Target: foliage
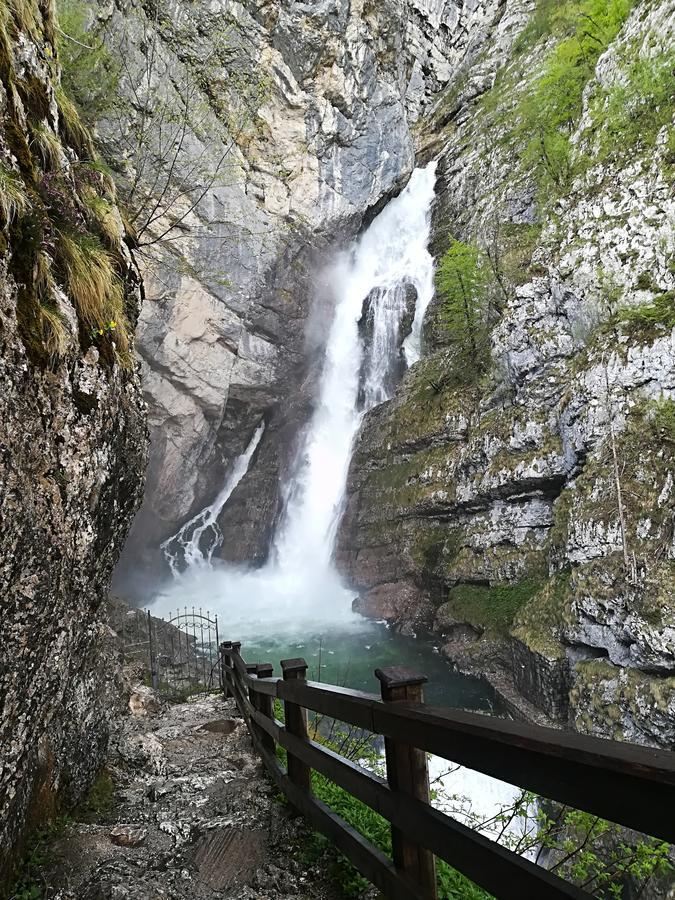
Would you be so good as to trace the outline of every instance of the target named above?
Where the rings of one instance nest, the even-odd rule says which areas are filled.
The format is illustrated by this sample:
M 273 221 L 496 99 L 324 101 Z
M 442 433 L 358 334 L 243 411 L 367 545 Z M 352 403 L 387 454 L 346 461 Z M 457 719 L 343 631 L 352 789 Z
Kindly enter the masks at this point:
M 543 204 L 567 189 L 576 172 L 571 137 L 581 118 L 584 91 L 594 72 L 597 60 L 617 34 L 629 13 L 634 0 L 538 0 L 533 17 L 516 44 L 516 57 L 512 66 L 500 73 L 494 87 L 482 101 L 483 112 L 492 117 L 498 132 L 503 133 L 505 142 L 516 154 L 521 172 L 531 173 L 537 182 Z M 528 78 L 533 47 L 546 39 L 543 57 L 534 77 Z
M 491 586 L 468 584 L 459 585 L 451 589 L 448 596 L 448 602 L 453 613 L 458 619 L 464 619 L 470 623 L 484 627 L 491 632 L 504 633 L 509 629 L 517 612 L 533 598 L 542 587 L 541 579 L 531 578 L 515 584 L 499 584 Z
M 58 86 L 55 91 L 59 112 L 59 128 L 64 141 L 82 157 L 90 159 L 94 159 L 96 155 L 89 130 L 83 123 L 77 107 L 61 86 Z
M 675 399 L 663 397 L 660 400 L 651 402 L 647 411 L 648 418 L 658 440 L 665 444 L 675 445 Z
M 632 331 L 639 332 L 647 331 L 651 333 L 658 328 L 672 329 L 675 325 L 675 292 L 662 292 L 646 303 L 620 309 L 617 314 L 618 322 L 629 327 Z
M 64 154 L 59 140 L 56 134 L 45 123 L 37 123 L 31 127 L 31 138 L 30 145 L 32 149 L 38 153 L 41 161 L 43 170 L 47 172 L 51 170 L 60 170 Z
M 65 318 L 55 305 L 49 304 L 40 304 L 40 325 L 42 344 L 51 361 L 55 360 L 66 355 L 70 344 L 70 335 Z
M 83 801 L 77 806 L 73 813 L 73 818 L 77 821 L 88 823 L 95 822 L 102 816 L 108 815 L 114 807 L 114 784 L 109 771 L 104 768 L 96 778 Z
M 11 900 L 40 900 L 44 895 L 44 886 L 40 877 L 40 870 L 49 864 L 52 856 L 51 847 L 63 834 L 71 819 L 66 815 L 58 817 L 50 823 L 35 830 L 30 836 L 27 843 L 28 849 L 18 869 L 13 882 L 9 887 L 8 895 Z
M 634 154 L 636 149 L 645 150 L 654 147 L 658 133 L 672 121 L 672 99 L 675 94 L 675 52 L 665 53 L 649 58 L 639 56 L 639 48 L 629 47 L 619 77 L 609 88 L 599 85 L 590 104 L 592 119 L 591 131 L 598 135 L 594 155 L 597 160 L 604 161 L 610 158 L 618 158 L 627 153 Z
M 532 167 L 539 177 L 543 190 L 565 190 L 573 176 L 571 136 L 581 116 L 584 88 L 594 73 L 596 62 L 618 32 L 630 11 L 630 0 L 570 0 L 554 8 L 547 2 L 550 26 L 554 35 L 561 38 L 549 53 L 540 73 L 522 99 L 516 112 L 522 134 L 529 137 L 522 156 L 524 168 Z
M 453 373 L 458 380 L 472 381 L 486 369 L 489 358 L 489 330 L 491 313 L 490 292 L 492 277 L 486 256 L 477 245 L 452 239 L 450 245 L 441 259 L 436 274 L 437 288 L 442 299 L 440 318 L 448 332 L 453 354 Z
M 88 27 L 92 14 L 92 6 L 82 0 L 57 0 L 59 27 L 57 49 L 62 71 L 62 87 L 65 94 L 74 102 L 86 123 L 92 127 L 110 111 L 118 91 L 122 62 L 114 58 L 105 45 Z
M 15 173 L 0 164 L 0 222 L 5 226 L 10 225 L 19 216 L 27 211 L 29 204 L 22 181 Z
M 391 835 L 389 822 L 369 807 L 319 773 L 312 772 L 312 786 L 315 796 L 328 806 L 382 852 L 391 856 Z M 362 897 L 369 884 L 342 855 L 337 853 L 331 843 L 320 834 L 313 832 L 304 849 L 306 861 L 312 863 L 328 853 L 333 874 L 347 897 Z M 437 859 L 437 870 L 439 893 L 439 900 L 489 900 L 489 895 L 443 861 Z

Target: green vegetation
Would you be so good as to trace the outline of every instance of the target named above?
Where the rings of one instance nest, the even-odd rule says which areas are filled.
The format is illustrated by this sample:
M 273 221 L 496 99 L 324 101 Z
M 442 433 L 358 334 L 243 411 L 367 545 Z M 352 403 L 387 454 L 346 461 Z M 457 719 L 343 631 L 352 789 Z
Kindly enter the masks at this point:
M 621 158 L 627 154 L 634 156 L 636 150 L 643 152 L 654 147 L 659 133 L 663 127 L 672 123 L 672 99 L 675 94 L 675 52 L 661 54 L 649 59 L 639 56 L 639 47 L 628 47 L 625 53 L 620 78 L 609 88 L 598 87 L 590 104 L 592 119 L 591 132 L 598 136 L 593 153 L 594 160 L 601 161 Z M 668 148 L 671 141 L 675 147 L 675 131 L 671 129 L 668 140 Z
M 452 369 L 455 380 L 472 382 L 487 369 L 489 358 L 489 330 L 491 314 L 490 292 L 492 278 L 487 257 L 476 245 L 452 239 L 450 245 L 441 259 L 436 274 L 436 284 L 442 300 L 440 320 L 447 329 L 452 350 Z
M 541 588 L 543 583 L 540 578 L 529 578 L 515 584 L 499 584 L 491 586 L 470 584 L 461 584 L 451 589 L 444 608 L 456 618 L 484 628 L 491 634 L 502 634 L 507 632 L 519 610 L 529 602 Z
M 328 806 L 382 852 L 391 856 L 391 835 L 389 822 L 369 807 L 319 773 L 312 771 L 312 788 L 316 797 Z M 311 832 L 308 840 L 303 843 L 302 851 L 304 862 L 309 865 L 328 860 L 332 876 L 347 897 L 360 898 L 370 885 L 328 839 L 316 832 Z M 443 861 L 437 859 L 437 875 L 440 900 L 490 900 L 491 896 Z M 340 754 L 356 761 L 366 759 L 375 768 L 380 759 L 370 743 L 370 738 L 357 737 L 331 729 L 328 741 L 315 733 L 313 737 Z M 286 762 L 282 752 L 281 761 Z
M 514 616 L 511 633 L 533 651 L 540 653 L 550 659 L 561 659 L 565 657 L 565 649 L 555 638 L 562 626 L 571 591 L 571 570 L 563 570 L 550 577 L 543 586 Z M 564 494 L 556 503 L 556 527 L 565 531 L 568 512 L 563 503 L 568 497 Z
M 0 223 L 6 227 L 12 224 L 16 218 L 24 214 L 29 209 L 29 203 L 22 180 L 13 172 L 0 164 Z
M 61 230 L 57 232 L 56 257 L 81 321 L 90 328 L 92 335 L 114 334 L 114 340 L 123 352 L 129 347 L 124 316 L 124 296 L 122 283 L 116 272 L 112 257 L 103 247 L 98 239 L 88 234 L 79 234 Z
M 646 303 L 620 309 L 617 314 L 617 321 L 635 333 L 647 332 L 650 336 L 656 329 L 672 329 L 675 325 L 675 292 L 662 292 Z
M 27 842 L 28 849 L 15 875 L 13 883 L 9 887 L 8 896 L 13 900 L 41 900 L 44 895 L 44 884 L 40 876 L 40 870 L 49 864 L 52 859 L 52 845 L 62 837 L 65 830 L 71 820 L 69 816 L 59 816 L 52 822 L 33 831 Z
M 89 823 L 98 821 L 102 817 L 107 815 L 114 809 L 114 783 L 108 770 L 104 768 L 97 777 L 83 800 L 76 808 L 73 813 L 73 817 L 76 821 Z
M 534 174 L 544 201 L 565 191 L 575 173 L 571 137 L 581 118 L 584 89 L 593 75 L 598 58 L 615 38 L 630 12 L 632 0 L 567 0 L 561 3 L 554 0 L 539 0 L 533 19 L 520 38 L 516 63 L 498 78 L 495 88 L 483 102 L 484 111 L 496 117 L 499 128 L 505 132 L 505 142 L 516 151 L 522 171 Z M 533 47 L 545 36 L 552 45 L 546 52 L 535 76 L 519 90 L 523 65 L 529 62 Z M 509 99 L 515 94 L 517 98 L 515 109 Z
M 62 70 L 62 91 L 76 106 L 88 127 L 94 127 L 98 121 L 111 111 L 118 91 L 122 64 L 121 59 L 115 59 L 98 37 L 87 27 L 92 17 L 91 4 L 78 0 L 58 0 L 57 5 L 60 30 L 57 42 L 58 55 Z
M 657 440 L 670 445 L 675 445 L 675 399 L 664 397 L 647 405 L 647 418 L 655 432 Z

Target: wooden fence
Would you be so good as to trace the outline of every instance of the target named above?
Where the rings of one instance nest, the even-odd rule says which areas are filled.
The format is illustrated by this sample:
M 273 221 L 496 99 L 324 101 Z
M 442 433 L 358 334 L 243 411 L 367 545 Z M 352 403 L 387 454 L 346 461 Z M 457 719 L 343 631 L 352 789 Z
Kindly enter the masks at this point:
M 307 681 L 305 659 L 281 660 L 282 678 L 273 678 L 272 664 L 247 664 L 242 660 L 239 642 L 220 644 L 225 696 L 233 696 L 271 777 L 295 808 L 346 855 L 355 867 L 392 900 L 436 900 L 435 856 L 441 858 L 496 897 L 529 900 L 590 897 L 587 893 L 429 806 L 427 752 L 650 835 L 675 844 L 675 754 L 456 710 L 432 708 L 423 703 L 423 677 L 399 666 L 374 671 L 381 684 L 381 696 Z M 386 780 L 308 738 L 307 709 L 385 738 Z M 318 771 L 391 822 L 393 860 L 388 858 L 311 793 L 311 769 Z M 274 699 L 284 702 L 285 725 L 274 718 Z M 280 765 L 276 753 L 277 745 L 287 750 L 287 771 Z

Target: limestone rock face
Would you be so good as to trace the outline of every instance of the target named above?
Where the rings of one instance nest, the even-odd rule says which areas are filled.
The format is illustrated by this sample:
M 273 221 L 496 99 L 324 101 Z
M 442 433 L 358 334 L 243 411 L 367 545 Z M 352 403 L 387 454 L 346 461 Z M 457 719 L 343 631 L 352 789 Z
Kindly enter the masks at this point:
M 138 330 L 152 440 L 146 499 L 128 544 L 129 558 L 153 555 L 161 541 L 215 496 L 230 461 L 243 450 L 263 415 L 267 426 L 257 458 L 223 513 L 224 555 L 234 561 L 263 559 L 278 507 L 278 473 L 290 463 L 299 427 L 309 415 L 315 358 L 328 322 L 332 287 L 328 266 L 333 256 L 407 179 L 415 161 L 411 124 L 454 73 L 460 61 L 480 49 L 485 24 L 502 14 L 498 0 L 460 4 L 399 0 L 346 2 L 179 2 L 164 0 L 149 15 L 139 0 L 101 2 L 93 27 L 125 64 L 119 93 L 132 101 L 140 83 L 154 98 L 155 110 L 167 108 L 180 122 L 187 92 L 197 114 L 186 117 L 178 175 L 171 172 L 172 153 L 161 153 L 160 137 L 147 128 L 157 157 L 152 171 L 139 171 L 128 135 L 140 134 L 146 125 L 135 101 L 124 107 L 122 139 L 118 120 L 98 124 L 121 184 L 139 184 L 151 203 L 168 188 L 150 225 L 137 218 L 147 295 Z M 187 171 L 196 185 L 180 182 Z
M 0 83 L 0 165 L 2 173 L 0 228 L 0 651 L 0 883 L 7 884 L 11 853 L 27 830 L 77 801 L 89 786 L 106 755 L 110 714 L 120 692 L 112 633 L 98 612 L 142 490 L 146 448 L 145 410 L 136 369 L 122 350 L 122 336 L 114 341 L 85 321 L 82 307 L 68 288 L 62 266 L 64 205 L 57 210 L 52 197 L 68 196 L 75 215 L 82 165 L 69 139 L 62 103 L 54 89 L 58 76 L 53 47 L 54 23 L 50 15 L 28 21 L 1 9 L 1 36 L 8 39 Z M 125 312 L 131 332 L 139 300 L 138 279 L 120 230 L 115 250 L 109 252 L 126 296 Z M 53 152 L 61 155 L 56 174 L 36 149 L 37 134 L 48 135 Z M 91 246 L 94 236 L 85 232 L 84 218 L 76 218 L 76 233 Z
M 634 151 L 626 162 L 589 164 L 545 214 L 532 177 L 515 169 L 513 151 L 500 133 L 510 119 L 490 119 L 495 104 L 510 102 L 494 85 L 494 66 L 511 61 L 513 41 L 526 19 L 527 6 L 514 1 L 492 27 L 488 54 L 477 59 L 421 123 L 421 156 L 440 153 L 433 248 L 439 255 L 447 248 L 447 233 L 498 252 L 510 284 L 497 286 L 489 372 L 478 381 L 460 384 L 451 379 L 453 345 L 438 316 L 439 299 L 432 305 L 425 324 L 426 356 L 408 372 L 393 400 L 367 415 L 349 475 L 349 494 L 337 560 L 363 595 L 362 609 L 400 623 L 422 617 L 430 627 L 448 620 L 503 635 L 502 661 L 514 683 L 547 714 L 598 734 L 671 746 L 672 734 L 667 722 L 675 664 L 675 570 L 673 470 L 675 448 L 668 418 L 675 395 L 675 333 L 669 325 L 635 326 L 623 311 L 673 301 L 675 282 L 673 227 L 672 155 L 664 127 L 649 152 Z M 599 62 L 585 93 L 584 117 L 572 142 L 582 154 L 594 114 L 593 91 L 621 80 L 631 51 L 654 59 L 673 39 L 672 3 L 638 5 Z M 613 696 L 611 717 L 599 702 L 585 707 L 594 684 Z M 398 606 L 390 585 L 402 583 Z M 472 653 L 462 646 L 463 667 Z

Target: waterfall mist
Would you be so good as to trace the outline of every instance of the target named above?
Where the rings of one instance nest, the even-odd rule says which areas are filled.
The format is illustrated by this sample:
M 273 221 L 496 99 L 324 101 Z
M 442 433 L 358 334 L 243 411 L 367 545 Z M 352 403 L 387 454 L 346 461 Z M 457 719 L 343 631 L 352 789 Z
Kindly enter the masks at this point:
M 245 453 L 238 459 L 217 499 L 161 546 L 176 578 L 155 600 L 154 610 L 161 613 L 187 605 L 205 606 L 217 612 L 227 623 L 228 633 L 243 639 L 269 634 L 305 634 L 328 628 L 364 629 L 365 621 L 350 610 L 354 595 L 342 583 L 331 561 L 344 501 L 346 482 L 354 441 L 365 411 L 390 398 L 395 380 L 393 373 L 418 359 L 423 316 L 433 293 L 433 260 L 427 249 L 435 180 L 435 162 L 415 171 L 404 191 L 386 206 L 351 249 L 337 260 L 329 275 L 336 301 L 327 341 L 314 410 L 288 484 L 282 486 L 286 506 L 273 541 L 270 561 L 263 569 L 251 571 L 218 564 L 211 559 L 220 542 L 216 519 L 246 469 L 262 432 L 262 425 Z M 416 299 L 411 331 L 401 348 L 401 329 L 411 288 Z M 372 336 L 367 343 L 360 327 L 366 306 L 372 325 Z

